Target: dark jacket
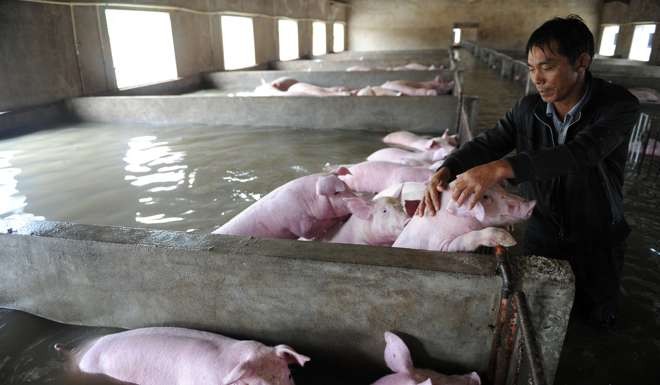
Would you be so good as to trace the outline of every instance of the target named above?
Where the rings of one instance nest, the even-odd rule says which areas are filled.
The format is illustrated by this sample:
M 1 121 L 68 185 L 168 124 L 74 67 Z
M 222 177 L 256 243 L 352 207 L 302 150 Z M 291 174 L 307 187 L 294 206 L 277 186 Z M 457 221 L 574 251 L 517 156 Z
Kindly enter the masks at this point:
M 552 232 L 551 236 L 575 242 L 609 240 L 613 244 L 624 239 L 630 231 L 623 216 L 623 195 L 622 191 L 628 139 L 640 112 L 638 100 L 624 88 L 593 77 L 587 72 L 587 80 L 591 86 L 591 95 L 574 122 L 568 129 L 565 145 L 558 145 L 552 121 L 546 114 L 546 104 L 538 94 L 525 96 L 491 129 L 484 132 L 463 146 L 446 160 L 444 165 L 457 175 L 475 166 L 505 157 L 511 164 L 516 178 L 511 182 L 519 185 L 519 192 L 528 199 L 535 199 L 537 203 L 531 220 Z

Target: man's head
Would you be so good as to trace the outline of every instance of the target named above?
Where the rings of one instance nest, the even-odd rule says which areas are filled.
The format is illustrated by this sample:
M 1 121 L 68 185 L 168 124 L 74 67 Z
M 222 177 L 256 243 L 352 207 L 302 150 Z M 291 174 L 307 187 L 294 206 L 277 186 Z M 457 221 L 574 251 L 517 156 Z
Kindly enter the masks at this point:
M 566 18 L 555 18 L 546 22 L 532 33 L 527 44 L 528 62 L 531 78 L 544 101 L 551 103 L 560 103 L 570 101 L 578 96 L 584 82 L 586 73 L 594 55 L 594 40 L 592 34 L 579 16 L 571 15 Z

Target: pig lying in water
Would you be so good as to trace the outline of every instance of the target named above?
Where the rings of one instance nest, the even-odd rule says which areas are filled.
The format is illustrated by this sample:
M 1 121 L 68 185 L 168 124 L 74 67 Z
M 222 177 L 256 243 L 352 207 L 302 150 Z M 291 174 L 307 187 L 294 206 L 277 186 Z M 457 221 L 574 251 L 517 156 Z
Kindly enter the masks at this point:
M 349 167 L 350 173 L 338 177 L 347 184 L 351 190 L 361 192 L 377 193 L 393 185 L 408 181 L 419 182 L 425 182 L 433 175 L 434 171 L 425 167 L 415 167 L 407 166 L 390 162 L 374 161 L 369 161 L 356 164 Z
M 348 169 L 340 168 L 332 174 L 314 174 L 295 179 L 275 189 L 240 213 L 222 226 L 214 231 L 213 234 L 239 235 L 272 238 L 295 239 L 302 237 L 310 239 L 318 237 L 324 234 L 326 230 L 351 214 L 346 198 L 355 198 L 354 194 L 338 176 L 348 174 Z
M 435 96 L 449 93 L 453 89 L 454 81 L 444 81 L 437 75 L 433 80 L 422 82 L 404 80 L 386 81 L 381 87 L 383 88 L 401 92 L 405 95 L 414 96 Z
M 256 385 L 294 385 L 287 365 L 296 363 L 302 366 L 310 359 L 285 345 L 269 347 L 256 341 L 240 341 L 212 333 L 182 328 L 164 327 L 138 329 L 107 335 L 94 340 L 72 355 L 73 362 L 81 372 L 93 374 L 102 374 L 127 383 L 143 385 L 225 385 L 235 384 Z M 56 350 L 62 350 L 61 346 L 55 345 Z
M 477 373 L 473 372 L 465 375 L 446 375 L 427 369 L 418 369 L 413 366 L 411 355 L 409 350 L 403 341 L 397 336 L 390 332 L 385 332 L 386 345 L 384 354 L 386 364 L 394 373 L 381 378 L 371 385 L 480 385 L 481 381 Z
M 383 142 L 387 144 L 400 146 L 411 150 L 426 151 L 438 148 L 444 148 L 450 152 L 454 150 L 458 145 L 457 135 L 449 135 L 446 129 L 442 136 L 430 138 L 417 135 L 407 131 L 398 131 L 388 134 L 383 138 Z
M 391 246 L 410 219 L 403 206 L 397 198 L 383 197 L 370 202 L 357 198 L 348 201 L 352 214 L 346 223 L 340 223 L 334 230 L 329 230 L 322 240 L 327 242 L 385 246 Z
M 467 203 L 459 207 L 448 191 L 441 193 L 441 210 L 434 215 L 414 216 L 394 243 L 392 247 L 445 251 L 473 251 L 482 246 L 492 246 L 500 245 L 508 247 L 516 244 L 515 239 L 505 230 L 494 226 L 500 226 L 513 224 L 530 218 L 536 201 L 527 201 L 520 197 L 506 192 L 503 187 L 497 186 L 488 191 L 472 210 L 467 208 Z M 420 201 L 423 196 L 423 189 L 417 189 Z

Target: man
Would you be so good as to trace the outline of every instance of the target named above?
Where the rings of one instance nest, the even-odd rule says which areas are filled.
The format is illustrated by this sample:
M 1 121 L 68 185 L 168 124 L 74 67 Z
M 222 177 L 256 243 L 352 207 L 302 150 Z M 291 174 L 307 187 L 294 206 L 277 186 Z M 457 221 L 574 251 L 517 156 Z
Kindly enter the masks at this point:
M 417 213 L 422 216 L 427 209 L 432 216 L 440 207 L 438 192 L 447 190 L 449 181 L 457 177 L 452 193 L 458 203 L 472 206 L 481 199 L 485 190 L 506 179 L 519 186 L 521 194 L 538 202 L 528 224 L 523 245 L 525 253 L 566 259 L 570 262 L 576 277 L 576 305 L 583 315 L 600 326 L 609 327 L 614 323 L 622 267 L 625 240 L 630 230 L 623 216 L 623 200 L 622 189 L 628 137 L 638 117 L 639 105 L 637 99 L 624 89 L 591 76 L 589 69 L 594 53 L 593 35 L 579 17 L 572 15 L 547 21 L 532 34 L 527 44 L 528 64 L 531 78 L 539 93 L 523 97 L 493 128 L 476 137 L 448 158 L 433 176 Z

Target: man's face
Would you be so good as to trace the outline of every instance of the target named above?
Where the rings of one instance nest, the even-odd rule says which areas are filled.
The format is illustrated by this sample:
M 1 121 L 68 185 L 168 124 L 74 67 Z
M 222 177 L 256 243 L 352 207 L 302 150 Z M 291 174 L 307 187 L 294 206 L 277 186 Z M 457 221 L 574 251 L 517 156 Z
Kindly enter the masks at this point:
M 579 74 L 584 74 L 584 70 L 579 64 L 580 58 L 575 65 L 571 65 L 568 58 L 557 53 L 557 48 L 554 43 L 549 47 L 532 47 L 528 54 L 528 65 L 530 73 L 530 77 L 543 100 L 548 103 L 552 103 L 561 102 L 574 93 L 580 78 Z

